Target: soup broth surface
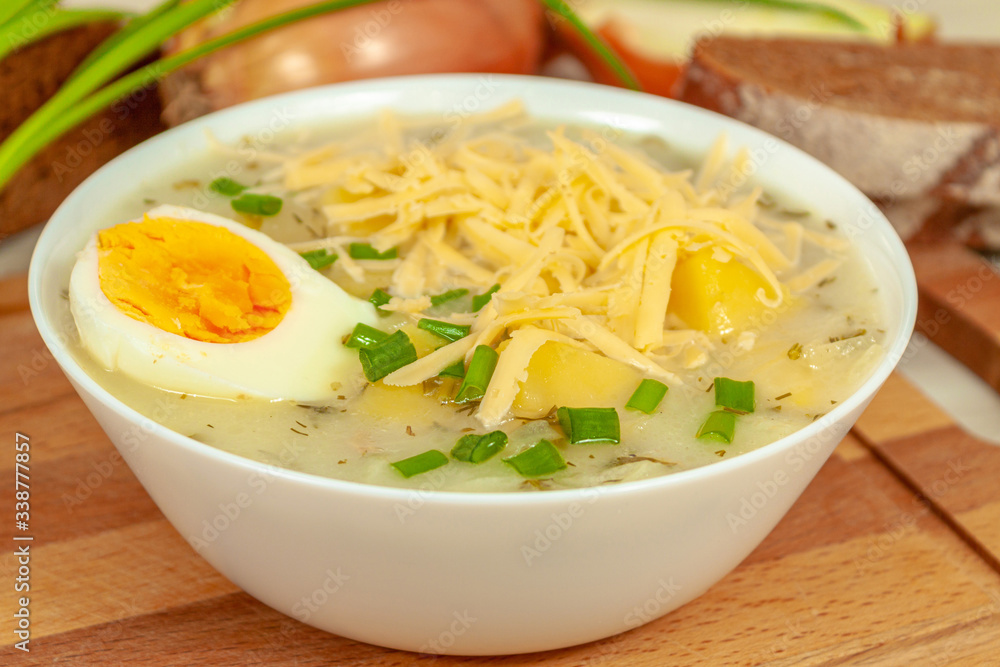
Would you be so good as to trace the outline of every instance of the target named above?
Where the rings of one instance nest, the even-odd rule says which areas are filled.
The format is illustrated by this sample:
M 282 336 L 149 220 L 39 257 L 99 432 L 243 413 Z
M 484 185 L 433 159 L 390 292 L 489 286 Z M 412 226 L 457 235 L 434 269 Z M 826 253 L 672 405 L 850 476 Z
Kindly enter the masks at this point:
M 623 399 L 610 406 L 620 415 L 620 444 L 569 445 L 554 415 L 533 419 L 509 416 L 497 427 L 510 437 L 504 451 L 479 465 L 451 460 L 448 465 L 406 479 L 390 464 L 435 448 L 447 455 L 462 434 L 492 431 L 475 416 L 475 404 L 459 405 L 452 401 L 459 380 L 441 379 L 400 388 L 367 382 L 361 373 L 335 380 L 340 392 L 330 401 L 307 404 L 285 401 L 215 399 L 157 389 L 119 373 L 105 371 L 77 346 L 78 359 L 109 391 L 137 411 L 175 431 L 222 450 L 284 468 L 327 477 L 387 486 L 454 491 L 531 491 L 592 486 L 643 479 L 703 466 L 739 455 L 780 439 L 819 419 L 856 390 L 881 358 L 883 306 L 869 268 L 856 250 L 845 242 L 839 225 L 808 213 L 808 203 L 768 187 L 754 200 L 752 216 L 764 220 L 757 227 L 778 246 L 799 254 L 794 268 L 778 276 L 784 280 L 832 258 L 837 269 L 776 307 L 759 307 L 743 329 L 720 334 L 702 333 L 699 344 L 688 346 L 662 362 L 676 378 L 653 415 L 625 408 Z M 220 147 L 160 183 L 143 183 L 109 216 L 108 225 L 135 218 L 159 203 L 187 206 L 240 220 L 287 244 L 307 244 L 327 234 L 324 207 L 333 196 L 317 187 L 290 192 L 281 181 L 282 155 L 303 153 L 332 140 L 344 142 L 355 155 L 380 140 L 381 128 L 368 125 L 280 137 L 280 148 L 259 145 L 251 139 L 237 147 Z M 715 406 L 714 377 L 754 381 L 756 410 L 739 415 L 731 444 L 696 436 Z M 281 197 L 285 205 L 277 216 L 242 216 L 232 210 L 230 200 L 207 186 L 224 175 L 259 192 Z M 658 139 L 617 134 L 606 138 L 671 173 L 688 167 L 698 174 L 702 160 L 675 153 Z M 568 466 L 556 473 L 529 478 L 520 476 L 504 459 L 544 439 L 554 443 Z M 368 268 L 360 281 L 340 259 L 322 272 L 359 299 L 386 285 L 390 272 Z M 551 123 L 518 120 L 502 127 L 544 151 Z M 401 131 L 404 146 L 435 145 L 438 129 L 432 124 L 413 122 Z M 736 180 L 726 199 L 732 203 L 753 195 L 754 182 Z M 469 308 L 468 296 L 429 312 L 446 319 Z M 414 318 L 398 313 L 379 321 L 388 330 L 412 323 Z M 583 143 L 597 131 L 571 127 L 565 134 Z M 668 317 L 668 330 L 684 330 L 684 324 Z M 485 125 L 482 134 L 497 131 L 495 125 Z

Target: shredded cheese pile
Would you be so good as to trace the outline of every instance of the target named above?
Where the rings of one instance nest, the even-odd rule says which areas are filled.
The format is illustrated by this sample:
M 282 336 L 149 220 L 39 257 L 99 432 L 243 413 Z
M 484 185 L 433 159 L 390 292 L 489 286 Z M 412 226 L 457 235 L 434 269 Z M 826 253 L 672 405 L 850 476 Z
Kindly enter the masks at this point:
M 430 353 L 383 379 L 387 385 L 418 385 L 460 359 L 468 360 L 477 345 L 499 346 L 500 358 L 476 417 L 489 428 L 506 419 L 533 353 L 550 340 L 600 352 L 664 382 L 678 384 L 677 370 L 703 364 L 714 342 L 668 313 L 672 274 L 679 255 L 710 247 L 719 261 L 740 261 L 758 274 L 766 286 L 755 295 L 765 307 L 776 308 L 791 295 L 813 286 L 836 269 L 840 260 L 830 258 L 800 271 L 803 242 L 843 251 L 847 241 L 786 220 L 768 219 L 759 203 L 761 188 L 739 190 L 749 159 L 744 151 L 729 162 L 724 138 L 718 142 L 697 173 L 667 171 L 636 151 L 628 150 L 595 132 L 582 131 L 581 140 L 570 140 L 561 129 L 548 132 L 549 148 L 535 144 L 506 127 L 525 122 L 521 105 L 511 104 L 469 119 L 428 141 L 408 141 L 403 121 L 385 114 L 378 129 L 381 146 L 360 151 L 336 142 L 286 160 L 279 171 L 286 187 L 320 208 L 327 219 L 325 238 L 293 245 L 298 252 L 326 248 L 338 253 L 343 268 L 357 281 L 374 268 L 368 261 L 350 259 L 345 249 L 350 242 L 370 242 L 378 251 L 399 247 L 398 259 L 391 260 L 390 303 L 384 307 L 419 319 L 431 305 L 429 295 L 464 287 L 475 295 L 500 284 L 490 303 L 477 313 L 459 313 L 443 319 L 472 326 L 472 334 Z M 387 261 L 377 261 L 377 270 L 385 270 Z

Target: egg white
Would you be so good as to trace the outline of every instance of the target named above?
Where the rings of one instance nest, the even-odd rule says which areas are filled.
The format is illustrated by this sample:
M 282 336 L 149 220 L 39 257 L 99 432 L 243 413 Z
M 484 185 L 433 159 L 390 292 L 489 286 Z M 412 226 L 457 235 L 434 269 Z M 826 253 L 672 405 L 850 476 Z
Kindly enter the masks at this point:
M 69 292 L 70 306 L 84 348 L 105 368 L 119 371 L 144 383 L 170 391 L 220 398 L 252 397 L 310 402 L 326 399 L 338 394 L 338 384 L 359 373 L 357 352 L 344 348 L 341 341 L 360 322 L 375 325 L 376 315 L 373 305 L 350 295 L 314 269 L 296 253 L 262 233 L 222 217 L 182 207 L 159 206 L 147 215 L 202 222 L 226 228 L 258 247 L 274 261 L 290 283 L 291 305 L 277 327 L 250 342 L 216 343 L 192 340 L 163 330 L 125 315 L 106 297 L 99 283 L 96 233 L 79 255 L 70 278 Z

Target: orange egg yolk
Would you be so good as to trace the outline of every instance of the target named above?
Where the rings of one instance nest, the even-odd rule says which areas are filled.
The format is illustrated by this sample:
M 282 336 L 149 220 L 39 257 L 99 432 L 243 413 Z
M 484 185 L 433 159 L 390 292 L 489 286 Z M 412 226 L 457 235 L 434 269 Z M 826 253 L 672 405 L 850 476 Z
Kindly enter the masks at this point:
M 255 339 L 274 329 L 281 321 L 291 304 L 291 292 L 288 280 L 271 258 L 257 246 L 225 228 L 205 223 L 165 218 L 146 218 L 142 221 L 117 225 L 98 233 L 98 273 L 102 291 L 119 310 L 132 318 L 186 338 L 213 343 L 235 343 Z

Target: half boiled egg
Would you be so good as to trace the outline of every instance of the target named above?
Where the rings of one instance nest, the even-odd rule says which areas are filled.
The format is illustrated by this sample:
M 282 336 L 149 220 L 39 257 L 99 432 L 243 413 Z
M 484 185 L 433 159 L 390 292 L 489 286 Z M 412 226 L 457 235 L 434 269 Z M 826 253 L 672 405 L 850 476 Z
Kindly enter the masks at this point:
M 219 398 L 251 397 L 316 402 L 336 395 L 342 382 L 358 374 L 357 355 L 342 346 L 342 340 L 358 323 L 375 324 L 376 316 L 373 305 L 351 296 L 314 269 L 296 253 L 262 233 L 225 218 L 182 207 L 160 206 L 148 212 L 143 219 L 98 231 L 78 257 L 70 278 L 69 303 L 84 348 L 104 367 L 165 390 Z

